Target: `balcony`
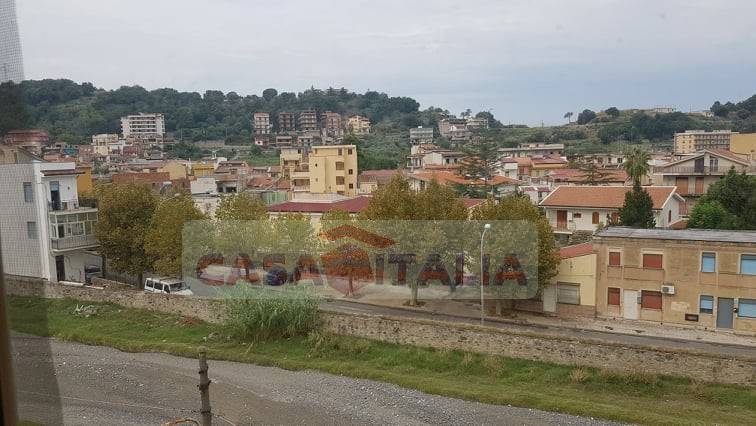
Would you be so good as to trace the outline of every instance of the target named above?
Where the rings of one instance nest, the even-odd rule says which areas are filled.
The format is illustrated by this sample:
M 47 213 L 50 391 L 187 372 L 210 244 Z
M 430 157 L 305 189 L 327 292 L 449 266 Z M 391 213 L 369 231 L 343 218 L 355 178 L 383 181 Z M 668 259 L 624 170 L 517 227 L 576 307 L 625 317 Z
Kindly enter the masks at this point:
M 93 234 L 85 235 L 71 236 L 60 238 L 54 238 L 50 241 L 52 251 L 58 251 L 76 250 L 80 249 L 91 248 L 98 246 L 98 242 Z
M 725 175 L 730 169 L 730 167 L 720 166 L 722 167 L 716 166 L 711 167 L 709 166 L 678 166 L 664 167 L 660 166 L 654 168 L 654 173 L 665 175 Z M 756 167 L 736 167 L 735 170 L 739 173 L 741 172 L 752 173 L 756 172 Z
M 294 192 L 309 192 L 310 190 L 310 186 L 308 185 L 306 186 L 302 185 L 298 186 L 296 185 L 291 187 Z

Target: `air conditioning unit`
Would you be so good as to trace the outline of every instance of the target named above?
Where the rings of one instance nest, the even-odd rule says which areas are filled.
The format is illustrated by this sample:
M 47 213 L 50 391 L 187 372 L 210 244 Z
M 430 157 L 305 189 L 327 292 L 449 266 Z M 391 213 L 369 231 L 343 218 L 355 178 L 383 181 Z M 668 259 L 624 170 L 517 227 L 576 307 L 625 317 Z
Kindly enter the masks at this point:
M 665 284 L 661 286 L 661 292 L 664 294 L 670 295 L 674 295 L 675 293 L 675 286 L 672 284 Z

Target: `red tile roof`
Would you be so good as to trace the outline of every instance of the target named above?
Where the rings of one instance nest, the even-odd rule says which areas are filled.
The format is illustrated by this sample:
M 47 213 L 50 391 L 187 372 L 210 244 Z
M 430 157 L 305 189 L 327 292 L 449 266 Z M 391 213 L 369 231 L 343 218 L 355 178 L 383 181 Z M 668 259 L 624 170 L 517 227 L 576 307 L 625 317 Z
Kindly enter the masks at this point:
M 588 242 L 586 243 L 578 244 L 561 248 L 559 252 L 561 259 L 565 259 L 577 257 L 587 255 L 593 253 L 593 247 L 592 243 Z
M 463 198 L 458 199 L 464 204 L 466 208 L 470 209 L 475 207 L 485 202 L 487 200 L 483 199 L 477 199 Z
M 556 182 L 580 182 L 584 180 L 586 176 L 584 171 L 578 169 L 566 168 L 564 169 L 555 169 L 550 171 L 548 175 L 549 178 Z M 625 182 L 629 179 L 627 173 L 621 169 L 603 169 L 600 171 L 606 174 L 602 180 L 605 182 Z
M 549 207 L 574 207 L 597 208 L 620 208 L 624 203 L 625 193 L 632 190 L 632 187 L 626 186 L 559 186 L 546 197 L 539 205 Z M 654 209 L 661 209 L 668 199 L 675 193 L 676 187 L 647 186 L 643 188 L 648 192 L 652 199 Z
M 289 201 L 269 206 L 268 210 L 272 212 L 293 213 L 324 213 L 328 211 L 336 209 L 346 211 L 350 213 L 358 213 L 365 209 L 369 203 L 371 197 L 362 196 L 349 199 L 332 202 L 316 202 L 294 201 Z
M 410 175 L 410 177 L 429 182 L 434 179 L 441 184 L 450 184 L 448 183 L 464 185 L 485 185 L 483 179 L 473 180 L 455 173 L 444 171 L 437 171 L 435 172 L 418 172 Z M 495 176 L 488 180 L 487 184 L 492 186 L 507 184 L 518 184 L 523 183 L 518 180 L 502 176 Z

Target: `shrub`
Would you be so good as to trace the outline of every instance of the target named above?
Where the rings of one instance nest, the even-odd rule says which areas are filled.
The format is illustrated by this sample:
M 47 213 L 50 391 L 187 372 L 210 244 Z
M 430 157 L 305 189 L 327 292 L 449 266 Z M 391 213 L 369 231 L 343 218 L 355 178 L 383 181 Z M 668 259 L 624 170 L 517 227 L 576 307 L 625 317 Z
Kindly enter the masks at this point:
M 299 335 L 306 335 L 317 327 L 319 316 L 318 312 L 319 298 L 311 291 L 306 288 L 297 287 L 291 288 L 278 288 L 254 287 L 247 285 L 241 285 L 226 293 L 226 323 L 239 337 L 261 339 L 288 337 Z

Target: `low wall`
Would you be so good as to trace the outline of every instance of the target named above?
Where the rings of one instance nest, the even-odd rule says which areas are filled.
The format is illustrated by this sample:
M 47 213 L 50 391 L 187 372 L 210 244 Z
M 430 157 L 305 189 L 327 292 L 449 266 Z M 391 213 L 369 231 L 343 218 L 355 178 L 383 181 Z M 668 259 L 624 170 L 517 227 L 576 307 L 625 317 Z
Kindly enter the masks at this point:
M 705 381 L 756 386 L 756 349 L 754 356 L 746 358 L 709 355 L 683 350 L 674 351 L 638 345 L 623 345 L 592 339 L 573 339 L 520 331 L 446 322 L 385 316 L 341 313 L 327 311 L 321 313 L 322 325 L 325 331 L 337 334 L 360 337 L 393 343 L 469 351 L 563 364 L 593 367 L 622 372 L 638 372 L 688 377 Z M 159 311 L 194 317 L 210 322 L 221 322 L 223 317 L 223 305 L 221 300 L 172 295 L 150 294 L 137 291 L 107 288 L 70 287 L 29 278 L 6 276 L 6 292 L 11 295 L 56 298 L 70 298 L 89 301 L 110 302 L 129 307 Z

